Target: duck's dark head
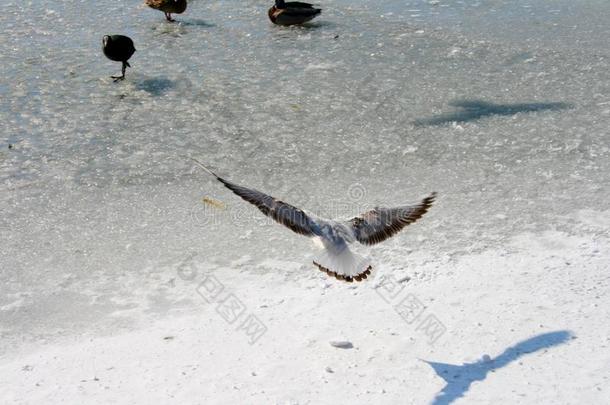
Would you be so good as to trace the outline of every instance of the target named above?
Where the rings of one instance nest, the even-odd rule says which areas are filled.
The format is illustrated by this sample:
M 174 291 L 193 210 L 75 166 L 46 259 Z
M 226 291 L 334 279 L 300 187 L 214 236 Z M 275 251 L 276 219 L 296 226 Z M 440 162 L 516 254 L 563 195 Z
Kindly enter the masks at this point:
M 284 0 L 275 0 L 275 6 L 278 8 L 284 8 L 286 7 L 285 2 Z

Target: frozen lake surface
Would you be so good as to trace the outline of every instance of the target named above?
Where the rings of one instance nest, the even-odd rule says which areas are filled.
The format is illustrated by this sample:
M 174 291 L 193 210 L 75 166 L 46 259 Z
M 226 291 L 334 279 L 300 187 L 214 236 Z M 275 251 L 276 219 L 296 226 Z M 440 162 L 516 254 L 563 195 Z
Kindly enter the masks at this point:
M 165 22 L 162 14 L 142 6 L 140 1 L 7 1 L 0 4 L 0 204 L 3 214 L 0 220 L 0 402 L 30 403 L 138 401 L 204 403 L 326 403 L 344 401 L 363 403 L 491 401 L 537 403 L 610 402 L 609 246 L 610 212 L 610 2 L 604 0 L 510 1 L 332 1 L 320 3 L 324 13 L 305 28 L 280 28 L 268 23 L 266 2 L 193 1 L 174 25 Z M 375 279 L 352 287 L 327 278 L 311 265 L 311 243 L 270 222 L 183 157 L 192 155 L 235 182 L 257 188 L 310 211 L 333 217 L 349 217 L 371 207 L 414 202 L 436 190 L 440 198 L 427 215 L 394 239 L 360 252 L 370 254 L 376 266 Z M 197 294 L 197 286 L 211 274 L 265 325 L 266 333 L 252 345 Z M 443 322 L 446 332 L 432 345 L 414 323 L 405 322 L 379 294 L 381 276 L 394 277 Z M 107 60 L 100 51 L 103 34 L 129 34 L 137 48 L 124 82 L 113 83 L 109 76 L 120 72 L 120 64 Z M 460 372 L 422 362 L 464 364 Z M 202 203 L 203 196 L 223 202 L 226 210 Z M 352 349 L 336 348 L 329 341 L 353 341 Z

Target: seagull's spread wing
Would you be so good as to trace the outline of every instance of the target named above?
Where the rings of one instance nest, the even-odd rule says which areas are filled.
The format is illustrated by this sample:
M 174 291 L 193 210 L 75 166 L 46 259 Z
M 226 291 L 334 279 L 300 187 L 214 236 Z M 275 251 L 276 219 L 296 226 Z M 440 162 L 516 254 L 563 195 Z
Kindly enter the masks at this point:
M 287 227 L 296 233 L 307 236 L 314 236 L 315 221 L 302 210 L 259 191 L 235 184 L 217 175 L 197 161 L 191 158 L 200 166 L 237 195 L 246 201 L 256 206 L 262 213 Z
M 376 208 L 362 214 L 358 217 L 351 219 L 348 223 L 351 227 L 354 233 L 355 238 L 361 243 L 367 245 L 372 245 L 384 241 L 397 233 L 410 224 L 414 222 L 426 213 L 434 201 L 437 193 L 432 193 L 430 196 L 422 200 L 419 204 L 410 206 L 405 206 L 393 208 Z
M 298 208 L 256 190 L 237 185 L 226 180 L 220 177 L 216 178 L 225 185 L 229 189 L 246 201 L 256 206 L 261 212 L 289 228 L 296 233 L 307 236 L 313 236 L 313 221 L 305 212 Z

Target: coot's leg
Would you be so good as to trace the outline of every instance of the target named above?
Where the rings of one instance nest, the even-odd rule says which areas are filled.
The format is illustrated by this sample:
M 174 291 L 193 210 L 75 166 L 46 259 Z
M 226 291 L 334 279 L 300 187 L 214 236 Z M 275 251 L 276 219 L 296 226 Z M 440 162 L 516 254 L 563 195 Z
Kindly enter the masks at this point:
M 124 80 L 125 79 L 125 75 L 126 67 L 127 67 L 126 62 L 123 62 L 122 67 L 122 75 L 120 76 L 111 76 L 112 80 L 113 78 L 115 82 L 116 82 L 120 80 Z

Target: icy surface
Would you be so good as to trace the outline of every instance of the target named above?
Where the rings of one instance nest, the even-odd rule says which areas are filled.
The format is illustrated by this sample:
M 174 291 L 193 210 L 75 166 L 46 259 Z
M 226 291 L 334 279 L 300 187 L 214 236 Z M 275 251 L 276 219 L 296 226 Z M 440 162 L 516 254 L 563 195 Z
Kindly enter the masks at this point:
M 0 4 L 0 236 L 0 356 L 20 364 L 24 353 L 73 342 L 86 354 L 83 340 L 127 333 L 132 342 L 149 322 L 199 315 L 219 331 L 200 336 L 221 347 L 227 328 L 212 310 L 202 314 L 201 297 L 194 291 L 203 273 L 216 274 L 265 321 L 270 331 L 259 345 L 281 340 L 284 328 L 307 359 L 326 356 L 310 349 L 344 335 L 360 352 L 346 362 L 362 370 L 379 360 L 367 373 L 387 372 L 398 350 L 408 350 L 408 372 L 427 365 L 416 361 L 435 352 L 426 345 L 410 346 L 409 329 L 375 293 L 371 282 L 351 288 L 327 279 L 311 266 L 311 242 L 270 223 L 183 157 L 193 155 L 233 181 L 254 187 L 321 215 L 348 217 L 372 206 L 409 203 L 437 190 L 439 201 L 423 219 L 398 237 L 368 250 L 380 274 L 394 274 L 447 314 L 446 362 L 472 361 L 493 349 L 477 345 L 504 333 L 496 352 L 538 333 L 537 316 L 504 319 L 486 307 L 517 304 L 524 312 L 544 306 L 556 324 L 544 327 L 574 329 L 607 349 L 608 307 L 608 230 L 610 226 L 610 67 L 608 50 L 610 1 L 332 1 L 323 3 L 324 13 L 313 23 L 303 28 L 278 28 L 267 22 L 265 2 L 193 2 L 175 25 L 164 22 L 162 14 L 141 6 L 141 1 L 6 1 Z M 115 33 L 132 36 L 137 50 L 123 83 L 113 83 L 109 76 L 120 72 L 120 65 L 103 58 L 101 36 Z M 587 380 L 592 402 L 604 402 L 595 385 L 609 377 L 591 361 Z M 286 343 L 251 360 L 270 364 L 295 349 Z M 293 397 L 264 395 L 256 399 L 265 402 L 309 398 L 296 390 Z M 320 362 L 319 374 L 329 367 L 340 377 L 340 364 Z M 410 387 L 390 383 L 398 399 Z M 335 328 L 316 323 L 330 312 Z M 487 331 L 459 325 L 475 323 L 482 318 Z M 464 303 L 455 283 L 470 291 Z M 373 387 L 378 402 L 392 399 Z M 204 196 L 223 203 L 216 206 L 203 203 Z M 376 349 L 376 339 L 396 342 Z M 432 400 L 432 387 L 417 398 Z M 183 271 L 197 272 L 188 283 Z M 542 296 L 529 302 L 530 295 L 542 290 Z M 14 369 L 2 369 L 4 382 Z M 492 289 L 509 289 L 495 298 Z M 510 273 L 518 267 L 524 280 Z M 572 315 L 578 322 L 558 321 Z M 286 380 L 287 391 L 298 380 Z

